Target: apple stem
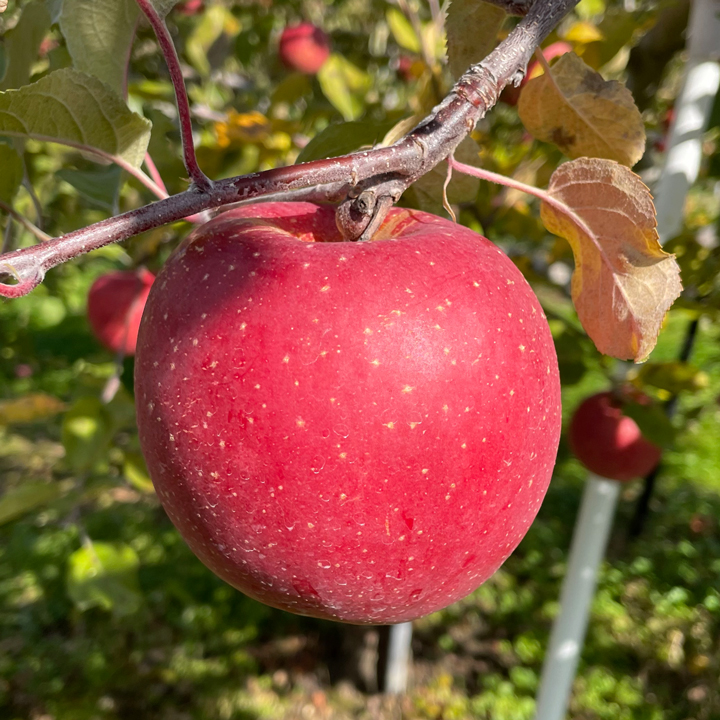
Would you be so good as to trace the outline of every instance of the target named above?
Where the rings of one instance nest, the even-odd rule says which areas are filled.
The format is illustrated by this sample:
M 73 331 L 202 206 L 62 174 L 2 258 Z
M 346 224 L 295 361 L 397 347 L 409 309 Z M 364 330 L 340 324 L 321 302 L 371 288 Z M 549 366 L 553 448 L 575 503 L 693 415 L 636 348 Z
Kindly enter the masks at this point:
M 411 621 L 390 626 L 387 662 L 384 681 L 385 692 L 391 694 L 401 694 L 406 692 L 408 683 L 409 669 L 411 657 L 412 625 Z
M 43 244 L 0 255 L 0 273 L 15 278 L 18 284 L 0 283 L 0 297 L 15 298 L 27 294 L 40 284 L 49 269 L 85 253 L 213 208 L 235 203 L 291 193 L 294 199 L 337 203 L 351 196 L 349 214 L 363 213 L 352 204 L 365 199 L 368 190 L 372 190 L 376 199 L 373 213 L 357 226 L 355 239 L 365 239 L 368 229 L 379 226 L 389 209 L 409 186 L 449 156 L 497 100 L 503 88 L 523 75 L 534 50 L 579 0 L 536 0 L 526 15 L 500 44 L 482 61 L 470 67 L 443 101 L 417 126 L 392 146 L 360 151 L 347 155 L 210 182 L 198 168 L 194 152 L 189 107 L 179 62 L 166 26 L 147 0 L 136 0 L 153 25 L 169 66 L 172 80 L 177 93 L 186 166 L 193 182 L 187 191 L 94 224 Z M 140 173 L 150 185 L 157 187 L 144 173 Z
M 174 90 L 179 117 L 180 130 L 184 162 L 186 169 L 195 188 L 207 192 L 211 190 L 213 183 L 202 171 L 198 165 L 193 138 L 190 108 L 187 92 L 178 56 L 175 47 L 164 20 L 155 9 L 150 0 L 136 0 L 138 5 L 147 18 L 155 33 L 161 50 L 167 65 Z
M 605 552 L 620 491 L 620 483 L 591 474 L 586 484 L 570 547 L 567 571 L 562 586 L 559 612 L 552 629 L 549 646 L 543 666 L 536 708 L 535 720 L 564 720 L 588 624 L 590 609 L 596 586 L 598 569 Z

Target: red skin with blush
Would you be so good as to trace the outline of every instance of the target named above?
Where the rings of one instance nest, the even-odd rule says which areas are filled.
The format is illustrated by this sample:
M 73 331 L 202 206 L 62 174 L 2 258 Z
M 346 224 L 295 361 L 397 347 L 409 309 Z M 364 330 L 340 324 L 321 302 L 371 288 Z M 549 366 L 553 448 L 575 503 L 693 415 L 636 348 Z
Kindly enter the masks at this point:
M 335 224 L 335 209 L 306 203 L 269 203 L 229 210 L 195 231 L 164 266 L 151 292 L 140 333 L 136 366 L 136 402 L 141 445 L 158 495 L 172 521 L 201 560 L 227 582 L 256 599 L 291 612 L 359 624 L 406 622 L 446 606 L 473 591 L 499 567 L 525 534 L 544 497 L 554 465 L 560 426 L 560 386 L 552 337 L 540 305 L 523 276 L 499 248 L 467 228 L 419 211 L 393 208 L 371 242 L 343 242 Z
M 623 414 L 622 408 L 623 402 L 610 392 L 604 392 L 592 396 L 583 401 L 574 413 L 569 429 L 569 441 L 572 451 L 587 469 L 602 477 L 625 482 L 646 475 L 655 468 L 661 458 L 661 449 L 643 436 L 635 420 Z M 644 401 L 642 397 L 633 399 Z

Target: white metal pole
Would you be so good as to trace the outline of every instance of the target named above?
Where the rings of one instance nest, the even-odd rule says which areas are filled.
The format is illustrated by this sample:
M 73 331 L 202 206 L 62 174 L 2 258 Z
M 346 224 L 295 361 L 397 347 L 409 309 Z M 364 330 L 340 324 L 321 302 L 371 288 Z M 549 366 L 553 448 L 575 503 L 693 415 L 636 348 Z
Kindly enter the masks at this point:
M 568 573 L 563 583 L 560 612 L 555 622 L 541 677 L 536 709 L 536 720 L 562 720 L 565 715 L 587 627 L 591 603 L 596 584 L 597 570 L 604 554 L 619 492 L 619 483 L 591 475 L 586 487 L 571 546 Z M 720 83 L 720 0 L 695 0 L 692 5 L 689 23 L 688 56 L 683 87 L 676 103 L 675 119 L 671 126 L 666 159 L 655 193 L 659 235 L 662 243 L 678 234 L 682 226 L 685 200 L 689 189 L 697 179 L 702 156 L 702 140 Z
M 604 555 L 620 490 L 620 483 L 590 474 L 585 488 L 571 544 L 567 573 L 564 579 L 561 593 L 559 614 L 554 624 L 542 672 L 536 710 L 536 720 L 560 720 L 564 718 L 588 623 L 590 609 L 596 586 L 598 568 Z
M 702 138 L 708 123 L 714 100 L 720 87 L 720 0 L 695 0 L 692 5 L 689 23 L 688 58 L 683 86 L 675 105 L 675 118 L 671 124 L 665 165 L 654 193 L 658 220 L 658 228 L 661 244 L 678 234 L 682 226 L 687 192 L 697 179 L 702 157 Z
M 387 663 L 385 677 L 385 692 L 392 694 L 400 694 L 405 693 L 407 689 L 411 654 L 412 622 L 407 622 L 394 625 L 390 627 Z

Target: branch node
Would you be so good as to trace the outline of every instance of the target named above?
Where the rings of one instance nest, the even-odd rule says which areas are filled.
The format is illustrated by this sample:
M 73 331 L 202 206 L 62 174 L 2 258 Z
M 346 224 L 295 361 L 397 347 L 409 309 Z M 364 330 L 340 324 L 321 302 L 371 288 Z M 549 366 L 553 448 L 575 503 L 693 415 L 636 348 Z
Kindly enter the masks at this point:
M 347 199 L 338 206 L 335 217 L 337 227 L 345 241 L 355 241 L 360 238 L 373 219 L 377 203 L 377 199 L 374 189 L 360 191 L 354 187 L 348 195 Z

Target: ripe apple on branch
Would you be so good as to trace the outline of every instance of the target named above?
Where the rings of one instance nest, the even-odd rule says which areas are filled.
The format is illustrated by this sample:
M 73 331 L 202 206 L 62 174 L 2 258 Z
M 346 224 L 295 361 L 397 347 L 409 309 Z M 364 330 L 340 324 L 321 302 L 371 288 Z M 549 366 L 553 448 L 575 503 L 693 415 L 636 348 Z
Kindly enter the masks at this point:
M 602 149 L 598 161 L 577 159 L 562 166 L 546 192 L 456 161 L 453 153 L 497 100 L 504 87 L 521 82 L 530 56 L 577 0 L 494 3 L 525 16 L 499 45 L 469 68 L 430 115 L 392 144 L 337 157 L 220 180 L 210 180 L 198 165 L 183 72 L 163 17 L 167 2 L 136 0 L 156 34 L 176 92 L 184 161 L 191 183 L 189 190 L 0 258 L 0 269 L 17 282 L 0 284 L 0 295 L 17 298 L 38 287 L 48 270 L 83 253 L 180 219 L 233 204 L 246 203 L 199 226 L 175 251 L 152 286 L 138 338 L 136 377 L 138 422 L 144 453 L 161 501 L 196 554 L 227 582 L 270 604 L 300 613 L 357 623 L 402 622 L 438 609 L 469 593 L 499 566 L 521 539 L 538 510 L 551 475 L 560 432 L 559 379 L 551 335 L 540 305 L 520 273 L 502 252 L 478 234 L 434 215 L 394 208 L 404 191 L 447 160 L 448 171 L 475 174 L 540 196 L 545 226 L 570 241 L 578 259 L 573 293 L 579 315 L 601 350 L 626 358 L 643 359 L 653 346 L 663 315 L 680 290 L 675 265 L 657 244 L 651 198 L 640 181 Z M 280 54 L 286 64 L 308 74 L 318 71 L 330 50 L 315 32 L 302 25 L 281 39 Z M 632 272 L 644 272 L 644 282 L 660 288 L 652 308 L 637 303 Z M 106 91 L 78 73 L 60 71 L 59 81 L 97 95 Z M 627 165 L 637 153 L 637 116 L 622 127 L 631 144 L 618 155 Z M 622 203 L 627 221 L 615 234 L 607 212 Z M 161 197 L 161 186 L 126 162 L 124 168 Z M 640 245 L 637 267 L 626 267 L 627 245 Z M 14 97 L 31 104 L 36 100 L 32 87 Z M 581 139 L 567 153 L 576 158 L 588 144 Z M 619 316 L 617 329 L 607 326 L 603 312 Z M 563 58 L 557 63 L 567 75 L 579 71 Z M 302 55 L 309 39 L 316 44 L 312 57 Z M 34 133 L 0 127 L 0 131 L 30 136 Z

